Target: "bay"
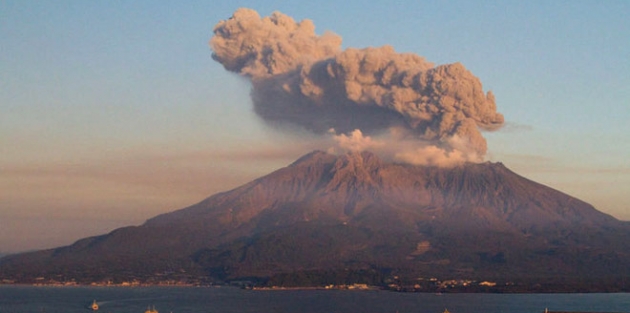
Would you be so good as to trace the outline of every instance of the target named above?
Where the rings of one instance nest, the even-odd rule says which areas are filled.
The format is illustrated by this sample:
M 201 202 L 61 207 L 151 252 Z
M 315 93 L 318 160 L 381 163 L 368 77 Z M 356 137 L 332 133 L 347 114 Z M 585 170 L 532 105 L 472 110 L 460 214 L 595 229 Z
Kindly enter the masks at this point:
M 385 291 L 327 290 L 246 290 L 230 287 L 45 287 L 0 285 L 0 313 L 35 313 L 39 312 L 60 313 L 82 313 L 89 312 L 88 307 L 95 299 L 100 306 L 99 313 L 143 313 L 149 306 L 154 307 L 161 313 L 197 313 L 201 312 L 244 313 L 288 312 L 303 313 L 387 313 L 440 313 L 447 309 L 452 313 L 542 313 L 546 308 L 552 311 L 600 312 L 630 312 L 630 293 L 589 294 L 454 294 L 400 293 Z

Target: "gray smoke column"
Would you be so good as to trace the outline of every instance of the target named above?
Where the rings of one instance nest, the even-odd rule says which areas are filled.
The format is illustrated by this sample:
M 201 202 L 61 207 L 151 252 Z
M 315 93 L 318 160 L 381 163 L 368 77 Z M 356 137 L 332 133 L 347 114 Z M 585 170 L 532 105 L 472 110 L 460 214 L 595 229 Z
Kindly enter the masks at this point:
M 495 130 L 503 124 L 503 117 L 497 110 L 493 93 L 483 93 L 481 82 L 460 63 L 435 66 L 418 55 L 407 53 L 398 53 L 390 46 L 375 48 L 341 50 L 341 37 L 327 31 L 321 36 L 316 35 L 313 23 L 309 20 L 295 22 L 292 18 L 277 12 L 268 17 L 261 18 L 257 12 L 249 9 L 238 9 L 230 19 L 219 22 L 214 29 L 214 35 L 210 42 L 214 58 L 228 70 L 250 78 L 253 86 L 252 97 L 256 113 L 268 122 L 298 125 L 317 133 L 344 136 L 340 142 L 372 136 L 388 147 L 398 149 L 393 156 L 403 161 L 428 164 L 450 164 L 462 161 L 480 161 L 486 153 L 487 145 L 479 130 Z M 442 158 L 454 158 L 454 162 L 435 161 Z M 429 151 L 431 155 L 429 161 L 421 155 Z M 396 145 L 383 143 L 397 141 Z

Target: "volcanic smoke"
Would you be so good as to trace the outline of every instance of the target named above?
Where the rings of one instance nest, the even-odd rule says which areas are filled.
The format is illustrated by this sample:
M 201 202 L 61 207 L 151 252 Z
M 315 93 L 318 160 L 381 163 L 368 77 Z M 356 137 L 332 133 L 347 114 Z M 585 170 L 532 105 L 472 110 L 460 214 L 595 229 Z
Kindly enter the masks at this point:
M 482 161 L 487 151 L 487 143 L 480 130 L 496 130 L 503 124 L 504 118 L 497 110 L 493 93 L 483 93 L 481 82 L 460 63 L 435 66 L 420 56 L 409 53 L 398 53 L 390 46 L 373 48 L 341 50 L 341 37 L 328 31 L 320 36 L 316 35 L 314 25 L 309 19 L 298 22 L 278 11 L 262 19 L 255 10 L 241 8 L 236 11 L 230 19 L 218 22 L 210 42 L 214 58 L 228 70 L 249 78 L 252 84 L 251 94 L 255 111 L 265 121 L 276 124 L 296 125 L 318 134 L 332 135 L 339 148 L 349 150 L 371 149 L 397 160 L 417 164 L 448 166 L 468 161 L 477 162 Z

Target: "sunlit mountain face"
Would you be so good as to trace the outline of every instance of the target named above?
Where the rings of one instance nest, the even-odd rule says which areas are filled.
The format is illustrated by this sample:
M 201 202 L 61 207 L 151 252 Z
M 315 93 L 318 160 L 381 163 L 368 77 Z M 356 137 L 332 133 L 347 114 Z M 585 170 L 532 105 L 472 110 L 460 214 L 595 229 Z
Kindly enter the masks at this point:
M 7 257 L 0 264 L 0 274 L 7 279 L 28 282 L 40 277 L 80 281 L 84 282 L 133 279 L 152 282 L 174 276 L 211 281 L 253 279 L 263 284 L 287 282 L 306 285 L 342 279 L 383 285 L 391 277 L 410 279 L 421 277 L 528 282 L 614 281 L 629 277 L 630 226 L 597 210 L 587 203 L 517 175 L 500 163 L 467 163 L 449 168 L 386 162 L 370 152 L 360 152 L 337 155 L 316 151 L 300 158 L 292 164 L 230 191 L 216 194 L 192 206 L 152 218 L 140 226 L 120 228 L 106 235 L 82 239 L 70 246 Z

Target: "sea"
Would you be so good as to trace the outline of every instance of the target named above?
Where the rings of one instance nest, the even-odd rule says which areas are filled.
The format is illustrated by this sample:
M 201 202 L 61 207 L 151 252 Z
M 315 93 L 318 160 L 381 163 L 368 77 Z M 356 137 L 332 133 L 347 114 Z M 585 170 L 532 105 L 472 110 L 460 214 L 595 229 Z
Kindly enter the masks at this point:
M 552 311 L 591 312 L 630 312 L 630 293 L 554 294 L 461 294 L 405 293 L 377 290 L 248 290 L 231 287 L 49 287 L 0 285 L 0 313 L 83 313 L 90 312 L 89 307 L 95 300 L 99 306 L 98 313 L 143 313 L 149 308 L 154 308 L 160 313 L 200 313 L 204 312 L 239 313 L 356 313 L 442 313 L 446 310 L 451 313 L 543 313 L 547 310 Z

